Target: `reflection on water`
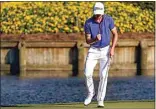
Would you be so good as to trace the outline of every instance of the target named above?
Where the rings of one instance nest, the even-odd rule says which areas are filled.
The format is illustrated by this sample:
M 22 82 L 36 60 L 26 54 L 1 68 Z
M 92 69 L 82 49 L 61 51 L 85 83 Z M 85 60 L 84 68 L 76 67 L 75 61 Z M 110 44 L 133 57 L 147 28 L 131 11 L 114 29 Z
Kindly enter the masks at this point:
M 1 105 L 5 105 L 24 104 L 29 104 L 50 103 L 56 103 L 83 102 L 85 98 L 86 94 L 86 91 L 85 82 L 84 78 L 75 78 L 77 77 L 69 78 L 54 78 L 34 79 L 21 79 L 15 76 L 1 76 Z M 105 100 L 154 100 L 154 77 L 148 77 L 136 76 L 138 77 L 122 78 L 110 78 L 108 79 L 108 83 L 107 92 Z M 94 80 L 95 82 L 95 86 L 97 92 L 98 81 L 99 80 Z

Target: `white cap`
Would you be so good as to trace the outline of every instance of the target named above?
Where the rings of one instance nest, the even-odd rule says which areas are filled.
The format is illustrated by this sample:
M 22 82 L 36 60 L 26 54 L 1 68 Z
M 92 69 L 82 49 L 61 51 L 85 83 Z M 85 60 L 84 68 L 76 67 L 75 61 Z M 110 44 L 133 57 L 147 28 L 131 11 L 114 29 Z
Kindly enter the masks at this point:
M 93 8 L 93 13 L 94 15 L 99 14 L 103 15 L 104 13 L 104 7 L 103 3 L 99 2 L 96 2 Z

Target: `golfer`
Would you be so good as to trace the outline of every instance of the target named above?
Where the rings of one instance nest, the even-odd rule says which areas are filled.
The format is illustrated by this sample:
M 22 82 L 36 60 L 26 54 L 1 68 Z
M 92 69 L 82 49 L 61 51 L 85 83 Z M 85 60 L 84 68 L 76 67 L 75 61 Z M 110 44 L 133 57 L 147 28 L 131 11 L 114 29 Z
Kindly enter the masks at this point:
M 88 105 L 90 104 L 92 99 L 95 94 L 93 79 L 93 77 L 92 79 L 94 69 L 99 59 L 100 67 L 99 72 L 100 82 L 99 82 L 97 98 L 98 103 L 98 107 L 104 107 L 104 100 L 106 92 L 107 81 L 108 73 L 107 74 L 108 70 L 109 59 L 113 57 L 114 53 L 115 46 L 117 41 L 118 37 L 117 31 L 113 21 L 112 17 L 108 16 L 109 15 L 104 14 L 104 7 L 103 3 L 99 2 L 96 2 L 93 8 L 93 16 L 87 20 L 86 21 L 84 27 L 85 33 L 86 43 L 91 45 L 90 46 L 86 59 L 84 74 L 85 74 L 86 86 L 88 90 L 88 95 L 84 102 L 84 105 Z M 110 40 L 111 38 L 110 34 L 111 32 L 113 36 L 112 39 L 112 46 L 110 46 Z

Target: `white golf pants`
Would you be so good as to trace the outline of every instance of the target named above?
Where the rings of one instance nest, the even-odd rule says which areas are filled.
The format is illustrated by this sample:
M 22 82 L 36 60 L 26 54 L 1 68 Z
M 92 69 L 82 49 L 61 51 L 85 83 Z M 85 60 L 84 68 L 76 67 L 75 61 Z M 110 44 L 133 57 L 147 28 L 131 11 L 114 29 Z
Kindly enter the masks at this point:
M 97 48 L 91 47 L 89 48 L 87 58 L 86 56 L 85 71 L 84 71 L 86 82 L 86 86 L 88 90 L 88 96 L 93 96 L 95 93 L 94 85 L 92 75 L 93 77 L 93 72 L 96 65 L 99 59 L 100 64 L 99 75 L 100 79 L 98 88 L 97 101 L 103 101 L 105 97 L 106 91 L 107 82 L 108 72 L 109 55 L 109 48 L 111 47 L 107 46 L 103 48 Z

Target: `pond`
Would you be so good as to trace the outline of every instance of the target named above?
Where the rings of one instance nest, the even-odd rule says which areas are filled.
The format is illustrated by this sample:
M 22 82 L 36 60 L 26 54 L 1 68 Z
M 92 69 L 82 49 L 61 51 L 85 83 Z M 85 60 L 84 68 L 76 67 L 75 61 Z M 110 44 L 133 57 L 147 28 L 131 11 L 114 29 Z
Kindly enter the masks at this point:
M 83 102 L 86 96 L 87 92 L 85 85 L 85 81 L 84 78 L 71 77 L 69 78 L 48 78 L 28 79 L 22 79 L 16 76 L 1 76 L 1 105 L 6 105 L 27 104 L 38 104 L 43 103 L 41 104 L 48 103 L 62 103 L 79 102 Z M 154 82 L 155 78 L 153 77 L 138 76 L 134 77 L 130 77 L 126 78 L 124 77 L 112 78 L 108 78 L 108 80 L 107 91 L 105 100 L 107 101 L 112 100 L 154 100 L 155 85 Z M 96 91 L 97 91 L 99 79 L 94 79 L 95 87 Z M 96 101 L 96 98 L 93 100 Z

